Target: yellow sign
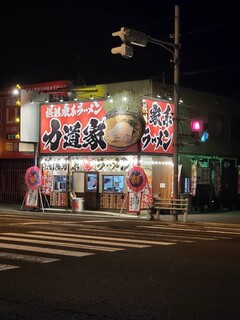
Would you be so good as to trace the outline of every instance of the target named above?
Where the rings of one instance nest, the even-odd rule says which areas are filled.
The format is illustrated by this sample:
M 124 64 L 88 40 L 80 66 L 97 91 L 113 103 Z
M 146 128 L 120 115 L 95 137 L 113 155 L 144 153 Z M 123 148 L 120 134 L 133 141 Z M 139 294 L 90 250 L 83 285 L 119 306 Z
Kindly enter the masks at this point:
M 96 85 L 96 86 L 81 88 L 77 89 L 75 93 L 75 95 L 78 100 L 85 99 L 92 99 L 90 98 L 97 99 L 105 99 L 107 94 L 106 87 L 105 85 Z

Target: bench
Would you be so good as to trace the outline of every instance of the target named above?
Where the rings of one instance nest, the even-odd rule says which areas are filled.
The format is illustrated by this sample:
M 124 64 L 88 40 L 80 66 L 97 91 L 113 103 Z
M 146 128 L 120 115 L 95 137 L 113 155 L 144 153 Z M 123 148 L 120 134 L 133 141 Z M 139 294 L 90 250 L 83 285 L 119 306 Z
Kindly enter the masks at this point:
M 161 210 L 168 210 L 170 214 L 174 214 L 178 215 L 179 214 L 183 214 L 183 222 L 186 222 L 187 220 L 187 215 L 189 211 L 189 200 L 188 198 L 176 199 L 168 199 L 158 198 L 154 198 L 153 201 L 153 210 L 156 215 L 157 213 L 157 217 L 159 220 L 159 215 L 161 214 Z

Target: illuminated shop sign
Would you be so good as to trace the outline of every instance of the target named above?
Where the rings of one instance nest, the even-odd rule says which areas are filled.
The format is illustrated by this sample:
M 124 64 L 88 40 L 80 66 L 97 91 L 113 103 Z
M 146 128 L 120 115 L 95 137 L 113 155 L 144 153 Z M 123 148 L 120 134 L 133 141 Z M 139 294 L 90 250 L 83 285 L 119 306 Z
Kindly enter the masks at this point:
M 173 153 L 173 120 L 174 106 L 168 102 L 156 100 L 144 99 L 143 102 L 143 116 L 144 114 L 144 110 L 148 110 L 145 115 L 146 127 L 143 135 L 141 139 L 141 148 L 142 152 L 155 153 L 155 152 L 169 154 Z
M 134 139 L 134 130 L 128 130 L 136 119 L 130 119 L 128 114 L 122 115 L 120 121 L 122 125 L 117 122 L 109 129 L 109 118 L 106 117 L 106 112 L 103 105 L 104 101 L 91 101 L 83 102 L 55 104 L 45 104 L 41 106 L 40 146 L 40 152 L 45 154 L 82 153 L 109 153 L 118 152 L 123 153 L 138 152 L 138 141 L 131 139 L 131 133 Z M 147 112 L 143 115 L 146 122 L 145 128 L 139 137 L 142 152 L 149 152 L 168 154 L 173 152 L 172 140 L 173 138 L 173 105 L 166 102 L 144 99 Z M 109 142 L 109 134 L 115 139 L 123 144 Z

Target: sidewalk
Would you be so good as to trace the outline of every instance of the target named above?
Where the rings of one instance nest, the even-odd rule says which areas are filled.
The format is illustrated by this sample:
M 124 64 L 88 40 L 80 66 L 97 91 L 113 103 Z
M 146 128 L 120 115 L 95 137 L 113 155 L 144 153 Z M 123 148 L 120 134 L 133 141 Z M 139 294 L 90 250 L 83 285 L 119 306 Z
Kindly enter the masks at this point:
M 191 212 L 187 215 L 187 222 L 191 223 L 193 222 L 202 223 L 211 223 L 234 224 L 240 224 L 240 210 L 231 210 L 233 211 L 211 212 L 199 212 L 195 213 Z M 81 213 L 80 211 L 79 213 L 73 212 L 69 209 L 44 208 L 44 215 L 48 213 L 58 215 L 75 215 L 73 216 L 84 214 L 92 215 L 97 214 L 103 214 L 110 217 L 113 216 L 133 218 L 148 219 L 148 215 L 147 211 L 142 210 L 139 215 L 134 214 L 130 213 L 130 214 L 126 213 L 103 211 L 93 211 L 85 210 Z M 21 211 L 21 205 L 16 204 L 4 203 L 0 203 L 0 213 L 20 213 L 22 212 L 31 214 L 38 213 L 43 213 L 42 211 L 34 211 L 30 209 L 23 208 Z M 169 222 L 173 221 L 173 215 L 164 214 L 160 216 L 160 220 L 156 220 L 158 221 Z M 178 221 L 183 223 L 183 215 L 178 215 Z

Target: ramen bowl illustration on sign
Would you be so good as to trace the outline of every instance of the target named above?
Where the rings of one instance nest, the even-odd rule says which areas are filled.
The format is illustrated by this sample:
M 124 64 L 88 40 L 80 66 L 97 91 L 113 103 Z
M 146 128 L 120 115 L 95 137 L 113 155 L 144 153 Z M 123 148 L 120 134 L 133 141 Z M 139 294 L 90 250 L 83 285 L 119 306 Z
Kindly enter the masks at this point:
M 115 103 L 115 107 L 106 114 L 105 119 L 105 123 L 106 127 L 105 131 L 104 136 L 105 141 L 111 146 L 116 149 L 125 149 L 131 146 L 140 141 L 145 129 L 145 121 L 141 114 L 141 103 L 138 107 L 139 112 L 136 112 L 136 108 L 133 108 L 131 103 L 130 106 L 125 105 L 124 109 L 122 105 L 117 108 L 117 106 Z M 128 106 L 130 110 L 126 110 Z
M 132 114 L 127 112 L 122 113 L 116 113 L 115 116 L 112 112 L 111 115 L 107 114 L 105 123 L 106 127 L 104 137 L 106 142 L 111 146 L 118 149 L 126 148 L 138 142 L 141 138 L 143 134 L 145 128 L 145 124 L 144 120 L 141 116 Z

